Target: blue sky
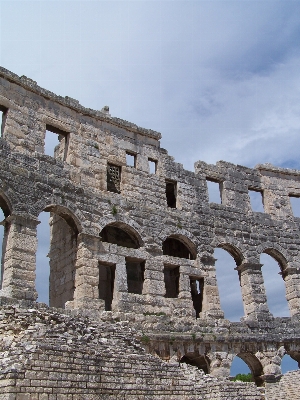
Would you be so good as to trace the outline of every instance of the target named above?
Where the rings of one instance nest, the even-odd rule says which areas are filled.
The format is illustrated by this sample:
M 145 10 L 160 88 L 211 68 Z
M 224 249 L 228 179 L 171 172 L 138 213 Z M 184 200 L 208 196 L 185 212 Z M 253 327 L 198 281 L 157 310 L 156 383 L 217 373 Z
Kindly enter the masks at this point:
M 213 1 L 26 1 L 0 1 L 0 65 L 20 75 L 25 75 L 37 81 L 39 85 L 63 96 L 69 96 L 79 100 L 84 106 L 99 110 L 107 104 L 112 115 L 161 132 L 163 136 L 160 144 L 188 169 L 193 170 L 194 161 L 201 160 L 211 163 L 222 160 L 253 167 L 258 163 L 271 163 L 278 166 L 299 168 L 300 128 L 299 106 L 300 102 L 300 1 Z M 220 283 L 221 301 L 226 314 L 231 320 L 238 320 L 242 315 L 237 276 L 232 258 L 220 250 L 216 250 L 217 276 Z M 263 255 L 263 267 L 270 307 L 276 315 L 288 315 L 278 264 Z M 43 222 L 39 232 L 39 249 L 38 262 L 46 271 L 47 261 L 42 261 L 42 255 L 47 253 L 49 244 Z M 44 274 L 40 272 L 38 286 L 41 300 L 45 300 L 48 284 Z M 234 292 L 226 293 L 228 282 L 237 282 Z M 274 293 L 281 293 L 282 299 L 278 304 L 278 297 Z

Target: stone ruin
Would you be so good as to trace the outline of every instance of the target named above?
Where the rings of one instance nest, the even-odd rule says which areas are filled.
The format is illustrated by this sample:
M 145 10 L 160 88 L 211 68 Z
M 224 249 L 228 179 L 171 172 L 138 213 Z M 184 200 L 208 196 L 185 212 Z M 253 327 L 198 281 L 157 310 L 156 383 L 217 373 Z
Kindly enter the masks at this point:
M 253 169 L 221 161 L 212 166 L 198 160 L 194 172 L 186 170 L 160 147 L 161 134 L 111 116 L 107 106 L 100 111 L 85 108 L 72 98 L 58 96 L 38 86 L 35 81 L 0 68 L 0 110 L 3 116 L 0 143 L 0 205 L 5 216 L 2 250 L 0 304 L 0 400 L 105 399 L 282 399 L 298 399 L 300 373 L 296 371 L 281 375 L 280 364 L 285 353 L 300 363 L 300 286 L 299 239 L 300 219 L 293 216 L 290 197 L 300 197 L 300 171 L 280 168 L 268 164 L 258 165 Z M 213 254 L 216 247 L 223 248 L 233 256 L 242 293 L 244 316 L 239 323 L 227 321 L 221 308 Z M 290 317 L 274 318 L 268 308 L 260 261 L 261 253 L 268 253 L 278 262 L 285 285 Z M 50 211 L 51 240 L 49 254 L 50 271 L 49 306 L 37 302 L 36 275 L 37 227 L 41 211 Z M 234 382 L 229 379 L 231 362 L 236 355 L 248 364 L 254 379 L 253 383 Z M 257 191 L 263 195 L 264 213 L 252 212 L 248 191 Z M 218 182 L 220 189 L 222 204 L 209 203 L 207 181 Z M 52 156 L 45 155 L 45 131 L 53 132 L 59 140 Z

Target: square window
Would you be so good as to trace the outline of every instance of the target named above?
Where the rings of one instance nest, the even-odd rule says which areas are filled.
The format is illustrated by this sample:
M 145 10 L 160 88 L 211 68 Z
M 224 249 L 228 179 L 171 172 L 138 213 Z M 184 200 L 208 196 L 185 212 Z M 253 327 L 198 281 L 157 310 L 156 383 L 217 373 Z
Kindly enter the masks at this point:
M 4 130 L 5 124 L 5 122 L 7 114 L 8 109 L 0 105 L 0 118 L 1 124 L 0 133 L 0 137 L 3 137 Z
M 132 153 L 126 152 L 126 165 L 129 166 L 136 168 L 136 155 Z
M 65 160 L 67 155 L 68 139 L 68 133 L 60 129 L 47 124 L 46 127 L 45 137 L 45 141 L 44 154 L 63 160 Z
M 121 172 L 121 167 L 116 165 L 110 164 L 108 164 L 107 167 L 107 190 L 112 192 L 119 193 L 120 193 Z
M 220 182 L 214 181 L 207 178 L 206 181 L 208 190 L 209 202 L 212 203 L 222 204 L 222 183 Z
M 179 279 L 180 275 L 178 266 L 165 265 L 164 268 L 164 279 L 166 292 L 165 297 L 168 298 L 177 298 L 179 294 Z
M 263 192 L 258 190 L 248 189 L 248 192 L 250 200 L 252 211 L 257 212 L 264 212 L 263 199 Z
M 300 196 L 293 196 L 291 195 L 289 196 L 292 210 L 295 217 L 300 217 Z
M 157 161 L 149 158 L 148 161 L 149 166 L 149 170 L 150 174 L 156 174 L 157 170 Z
M 167 203 L 168 207 L 172 208 L 176 208 L 177 187 L 177 182 L 173 181 L 166 180 L 166 195 Z

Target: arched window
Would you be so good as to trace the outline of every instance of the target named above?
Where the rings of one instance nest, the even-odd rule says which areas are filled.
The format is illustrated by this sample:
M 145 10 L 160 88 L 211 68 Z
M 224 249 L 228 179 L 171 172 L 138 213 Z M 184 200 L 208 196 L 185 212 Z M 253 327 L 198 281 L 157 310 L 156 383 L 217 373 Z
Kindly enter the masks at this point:
M 292 358 L 292 356 L 290 355 L 286 353 L 282 359 L 281 366 L 282 373 L 285 374 L 287 372 L 299 369 L 300 353 L 294 353 Z
M 72 301 L 74 296 L 75 282 L 75 264 L 77 252 L 77 239 L 78 231 L 77 224 L 71 214 L 67 209 L 56 206 L 49 206 L 39 216 L 41 223 L 37 228 L 38 242 L 37 258 L 36 279 L 36 287 L 38 294 L 38 301 L 44 302 L 53 307 L 64 308 L 67 301 Z
M 204 371 L 205 375 L 209 373 L 209 362 L 208 358 L 204 355 L 199 354 L 199 352 L 197 351 L 192 353 L 187 353 L 181 358 L 180 363 L 185 363 L 196 367 Z
M 189 239 L 186 238 L 181 236 L 179 237 L 169 236 L 163 243 L 163 254 L 166 255 L 175 257 L 188 259 L 195 260 L 196 258 L 196 251 L 195 246 L 191 243 Z
M 285 261 L 283 256 L 278 252 L 273 249 L 267 249 L 261 256 L 260 260 L 262 265 L 262 271 L 266 292 L 268 306 L 270 311 L 273 315 L 277 317 L 282 316 L 289 316 L 290 314 L 288 304 L 285 295 L 286 292 L 284 278 L 282 274 L 285 265 Z
M 251 374 L 250 379 L 256 383 L 258 387 L 259 386 L 263 385 L 263 381 L 261 377 L 263 374 L 263 369 L 261 364 L 257 357 L 251 353 L 247 352 L 242 352 L 237 354 L 232 363 L 230 371 L 230 375 L 233 377 L 236 377 L 237 380 L 245 378 Z M 240 378 L 239 375 L 243 375 Z
M 7 238 L 9 230 L 9 224 L 4 221 L 6 217 L 10 216 L 10 209 L 7 203 L 4 198 L 0 196 L 0 290 L 2 287 L 3 276 L 4 270 L 4 259 L 6 248 Z
M 221 307 L 224 312 L 225 317 L 231 321 L 239 321 L 244 314 L 242 296 L 239 275 L 235 268 L 242 263 L 242 258 L 238 251 L 233 246 L 227 245 L 222 245 L 222 248 L 215 249 L 214 256 L 217 260 L 215 266 L 220 299 Z
M 136 232 L 132 228 L 125 224 L 111 224 L 104 227 L 100 233 L 100 237 L 103 242 L 107 242 L 109 243 L 116 244 L 119 246 L 136 249 L 140 247 L 140 241 L 138 236 Z

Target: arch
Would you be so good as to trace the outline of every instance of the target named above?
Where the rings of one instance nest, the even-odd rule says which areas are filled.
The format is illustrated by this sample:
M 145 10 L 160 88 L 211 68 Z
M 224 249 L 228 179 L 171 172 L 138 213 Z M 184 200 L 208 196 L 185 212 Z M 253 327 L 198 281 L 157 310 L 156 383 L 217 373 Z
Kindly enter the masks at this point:
M 237 246 L 232 244 L 233 243 L 225 242 L 219 242 L 216 247 L 219 248 L 220 248 L 228 252 L 234 259 L 237 266 L 241 265 L 244 259 L 242 252 Z
M 69 208 L 55 204 L 49 204 L 44 207 L 43 211 L 39 214 L 39 219 L 43 222 L 37 227 L 38 239 L 37 264 L 36 273 L 36 285 L 39 296 L 39 301 L 48 302 L 50 306 L 55 307 L 64 308 L 67 301 L 72 301 L 74 297 L 75 281 L 75 266 L 78 245 L 77 240 L 78 235 L 82 230 L 81 224 L 79 220 Z M 45 213 L 50 213 L 50 218 L 46 217 Z M 49 233 L 49 224 L 50 226 L 50 236 Z M 41 213 L 45 215 L 43 218 Z
M 268 242 L 258 246 L 257 251 L 258 256 L 259 256 L 263 253 L 267 254 L 274 258 L 278 263 L 280 267 L 281 271 L 283 271 L 286 267 L 288 263 L 292 261 L 289 256 L 287 252 L 279 245 L 275 243 Z
M 261 363 L 257 357 L 253 354 L 249 352 L 241 352 L 236 355 L 236 356 L 243 360 L 246 363 L 250 370 L 252 374 L 254 380 L 257 386 L 262 386 L 264 382 L 262 378 L 261 377 L 263 374 L 263 367 Z
M 185 363 L 196 367 L 199 369 L 203 370 L 205 374 L 209 374 L 209 360 L 207 356 L 203 355 L 198 353 L 200 352 L 196 351 L 195 352 L 191 352 L 187 353 L 181 358 L 179 362 L 181 363 Z
M 12 208 L 11 203 L 8 198 L 4 193 L 4 192 L 0 190 L 0 207 L 3 211 L 5 218 L 7 218 L 12 212 Z
M 295 370 L 299 369 L 300 365 L 300 354 L 297 352 L 291 352 L 290 354 L 286 353 L 283 357 L 281 363 L 281 369 L 283 374 L 287 373 L 286 372 Z
M 162 246 L 164 256 L 165 255 L 167 255 L 175 257 L 184 258 L 194 260 L 196 259 L 196 253 L 197 255 L 196 247 L 188 238 L 182 235 L 177 234 L 168 237 L 164 240 Z
M 262 253 L 268 254 L 270 256 L 277 261 L 278 264 L 280 268 L 281 272 L 283 272 L 287 266 L 287 261 L 285 257 L 283 256 L 281 252 L 274 248 L 266 248 Z
M 142 240 L 140 236 L 135 229 L 128 225 L 122 222 L 113 222 L 107 225 L 101 230 L 100 235 L 102 241 L 118 245 L 119 246 L 137 249 L 141 247 L 143 244 Z
M 72 211 L 68 208 L 67 207 L 55 204 L 50 204 L 45 207 L 42 211 L 49 212 L 56 214 L 60 217 L 66 221 L 66 222 L 74 232 L 75 234 L 79 234 L 82 230 L 82 228 L 81 224 L 79 220 Z

